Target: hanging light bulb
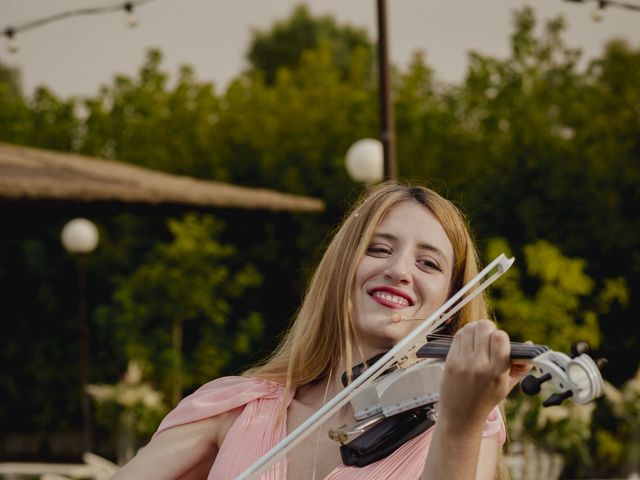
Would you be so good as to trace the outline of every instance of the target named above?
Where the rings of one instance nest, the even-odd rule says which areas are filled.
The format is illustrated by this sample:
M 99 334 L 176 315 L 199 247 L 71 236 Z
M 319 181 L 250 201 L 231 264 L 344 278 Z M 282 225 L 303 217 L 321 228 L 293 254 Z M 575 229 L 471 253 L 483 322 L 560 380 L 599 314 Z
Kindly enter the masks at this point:
M 138 20 L 135 14 L 134 10 L 134 6 L 133 2 L 125 2 L 123 7 L 126 13 L 126 23 L 129 28 L 135 28 L 138 24 Z
M 4 35 L 7 39 L 7 51 L 12 54 L 15 54 L 19 49 L 18 44 L 15 38 L 15 29 L 12 27 L 7 27 L 4 32 Z
M 595 22 L 599 22 L 603 20 L 605 16 L 605 8 L 607 4 L 606 0 L 598 0 L 596 9 L 592 12 L 591 16 L 593 21 Z

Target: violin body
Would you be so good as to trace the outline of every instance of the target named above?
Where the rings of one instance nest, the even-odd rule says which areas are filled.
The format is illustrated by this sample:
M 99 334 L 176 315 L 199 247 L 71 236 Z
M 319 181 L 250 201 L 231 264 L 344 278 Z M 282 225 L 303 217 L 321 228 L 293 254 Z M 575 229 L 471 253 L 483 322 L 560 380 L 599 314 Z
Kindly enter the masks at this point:
M 397 369 L 385 375 L 372 385 L 365 389 L 351 400 L 356 420 L 363 420 L 372 416 L 381 414 L 387 417 L 424 405 L 436 402 L 439 397 L 439 389 L 444 369 L 444 360 L 429 360 L 419 361 L 406 369 Z

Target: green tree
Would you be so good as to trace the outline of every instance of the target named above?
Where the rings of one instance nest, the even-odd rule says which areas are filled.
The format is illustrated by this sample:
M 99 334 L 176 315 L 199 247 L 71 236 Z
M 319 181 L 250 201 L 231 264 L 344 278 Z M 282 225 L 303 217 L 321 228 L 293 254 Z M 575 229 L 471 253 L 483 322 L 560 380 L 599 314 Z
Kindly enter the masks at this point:
M 218 152 L 216 131 L 219 114 L 218 101 L 212 83 L 198 83 L 191 67 L 181 67 L 173 90 L 168 87 L 169 75 L 161 70 L 162 54 L 157 50 L 150 50 L 137 78 L 119 76 L 114 79 L 113 85 L 103 87 L 95 98 L 86 99 L 84 103 L 88 112 L 85 131 L 79 150 L 88 155 L 124 161 L 172 173 L 189 175 L 197 177 L 223 180 L 227 179 L 227 168 Z
M 630 295 L 623 278 L 605 279 L 597 282 L 585 272 L 586 264 L 585 259 L 565 257 L 556 246 L 543 240 L 524 246 L 518 261 L 504 277 L 494 284 L 493 306 L 500 326 L 508 332 L 513 340 L 529 340 L 539 344 L 545 344 L 554 350 L 569 353 L 571 345 L 578 341 L 586 341 L 596 350 L 603 339 L 597 320 L 615 304 L 626 304 Z M 558 463 L 558 469 L 566 463 L 573 476 L 593 473 L 592 451 L 594 442 L 612 447 L 601 439 L 611 433 L 596 420 L 596 402 L 586 405 L 578 405 L 568 402 L 560 406 L 543 408 L 541 397 L 530 398 L 514 391 L 506 403 L 506 412 L 512 433 L 529 457 L 526 461 L 534 463 L 531 444 L 543 455 L 548 456 Z M 512 255 L 511 249 L 503 239 L 493 239 L 488 244 L 487 257 L 491 258 L 501 253 Z M 615 460 L 616 456 L 609 452 L 608 461 Z
M 597 315 L 607 312 L 613 302 L 627 304 L 629 295 L 624 279 L 604 279 L 596 292 L 596 282 L 585 273 L 586 262 L 582 259 L 566 257 L 553 245 L 543 240 L 523 246 L 521 267 L 514 265 L 504 279 L 496 283 L 494 306 L 500 325 L 514 337 L 522 341 L 527 340 L 550 345 L 554 349 L 567 352 L 575 341 L 585 341 L 595 348 L 599 346 L 601 338 Z M 488 258 L 501 253 L 511 256 L 511 250 L 504 240 L 494 238 L 487 247 Z
M 467 76 L 461 85 L 439 84 L 419 57 L 397 83 L 397 117 L 401 175 L 413 179 L 428 179 L 432 186 L 454 200 L 463 204 L 480 239 L 502 236 L 519 249 L 543 239 L 557 246 L 564 254 L 586 260 L 585 273 L 600 282 L 607 278 L 623 277 L 630 292 L 638 291 L 640 280 L 638 255 L 640 240 L 638 219 L 640 174 L 639 151 L 640 115 L 635 107 L 640 91 L 640 51 L 618 40 L 609 44 L 601 57 L 585 69 L 580 69 L 580 52 L 566 44 L 563 35 L 565 24 L 561 19 L 550 20 L 540 29 L 532 9 L 525 9 L 515 14 L 511 54 L 504 59 L 472 52 Z M 637 352 L 638 336 L 630 331 L 627 320 L 638 307 L 636 296 L 630 295 L 627 306 L 617 303 L 599 316 L 604 336 L 601 353 L 622 367 L 609 373 L 616 384 L 634 373 L 640 359 L 637 353 L 621 358 L 620 352 Z
M 235 354 L 247 354 L 253 342 L 261 336 L 263 327 L 261 315 L 256 312 L 248 312 L 246 317 L 229 322 L 229 317 L 235 314 L 233 306 L 246 292 L 248 288 L 258 286 L 262 278 L 250 264 L 233 268 L 234 248 L 217 241 L 222 225 L 210 215 L 186 214 L 182 220 L 168 220 L 168 227 L 173 237 L 172 242 L 156 244 L 147 260 L 130 275 L 122 280 L 114 295 L 115 311 L 101 313 L 103 317 L 110 317 L 119 324 L 119 335 L 127 350 L 129 358 L 145 359 L 153 366 L 155 375 L 174 404 L 181 398 L 184 388 L 203 383 L 217 376 Z M 186 341 L 189 347 L 185 362 L 184 346 Z M 160 378 L 164 372 L 172 372 L 168 378 Z
M 30 116 L 31 123 L 29 136 L 27 140 L 29 145 L 45 148 L 70 152 L 76 150 L 80 133 L 79 131 L 81 123 L 76 114 L 76 108 L 77 104 L 75 99 L 62 100 L 46 87 L 40 86 L 36 90 L 30 103 Z
M 313 17 L 306 6 L 301 4 L 295 8 L 289 18 L 275 23 L 271 28 L 265 31 L 255 30 L 247 55 L 253 69 L 264 74 L 268 83 L 272 83 L 276 80 L 278 70 L 282 68 L 294 69 L 299 65 L 303 53 L 308 50 L 314 50 L 322 44 L 327 45 L 331 54 L 331 59 L 342 77 L 348 77 L 354 53 L 360 50 L 365 57 L 370 73 L 372 73 L 373 59 L 373 46 L 365 30 L 347 25 L 338 25 L 332 16 Z M 371 75 L 367 78 L 371 81 L 373 77 Z
M 29 114 L 29 109 L 27 101 L 23 95 L 22 91 L 19 70 L 6 66 L 0 63 L 0 141 L 19 143 L 25 143 L 30 129 Z
M 298 244 L 309 260 L 330 229 L 341 215 L 345 206 L 345 195 L 357 186 L 348 178 L 344 165 L 344 155 L 350 145 L 361 137 L 375 135 L 377 121 L 375 92 L 362 88 L 362 78 L 367 75 L 367 61 L 364 55 L 354 54 L 347 78 L 342 78 L 332 59 L 330 48 L 324 44 L 316 49 L 304 52 L 299 65 L 293 68 L 281 68 L 273 85 L 266 83 L 263 76 L 258 74 L 244 76 L 231 83 L 221 100 L 222 108 L 218 126 L 220 153 L 228 166 L 231 180 L 239 184 L 270 188 L 322 198 L 328 206 L 320 218 L 301 217 L 301 233 Z
M 35 91 L 32 97 L 28 98 L 23 95 L 19 70 L 0 64 L 0 141 L 34 146 L 65 151 L 73 151 L 77 146 L 80 122 L 76 112 L 77 103 L 75 99 L 62 100 L 45 86 L 39 86 Z

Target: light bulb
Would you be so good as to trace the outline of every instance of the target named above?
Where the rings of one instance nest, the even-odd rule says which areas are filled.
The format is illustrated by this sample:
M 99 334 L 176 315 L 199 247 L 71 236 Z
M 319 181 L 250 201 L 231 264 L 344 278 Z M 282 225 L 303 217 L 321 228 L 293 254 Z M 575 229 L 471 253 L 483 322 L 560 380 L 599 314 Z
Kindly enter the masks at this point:
M 130 13 L 127 13 L 126 22 L 128 27 L 130 28 L 134 28 L 139 24 L 138 19 L 136 15 L 132 12 L 128 12 Z
M 8 39 L 7 40 L 6 48 L 9 53 L 14 54 L 19 50 L 18 44 L 15 38 L 15 29 L 11 27 L 7 27 L 4 32 L 4 36 Z
M 592 19 L 594 22 L 598 22 L 602 21 L 605 17 L 605 13 L 606 1 L 602 0 L 598 0 L 598 5 L 591 15 Z
M 600 22 L 604 19 L 605 15 L 604 9 L 600 8 L 596 8 L 592 13 L 591 16 L 593 21 L 596 22 Z
M 19 48 L 18 44 L 14 37 L 7 40 L 7 51 L 12 54 L 14 54 L 18 52 Z
M 138 19 L 134 11 L 134 6 L 132 2 L 126 2 L 124 5 L 124 9 L 126 12 L 126 22 L 128 27 L 130 28 L 134 28 L 139 24 Z

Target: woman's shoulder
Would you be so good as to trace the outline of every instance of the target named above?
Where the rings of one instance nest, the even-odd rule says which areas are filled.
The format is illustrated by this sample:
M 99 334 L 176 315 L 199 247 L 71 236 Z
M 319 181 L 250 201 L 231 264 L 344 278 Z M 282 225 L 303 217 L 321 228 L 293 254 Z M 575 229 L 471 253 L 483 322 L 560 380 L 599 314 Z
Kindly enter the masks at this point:
M 250 402 L 262 398 L 272 398 L 279 397 L 285 388 L 282 384 L 268 380 L 252 377 L 231 376 L 218 378 L 204 385 L 190 395 L 184 398 L 162 421 L 156 433 L 178 426 L 219 416 L 236 419 L 240 409 Z

